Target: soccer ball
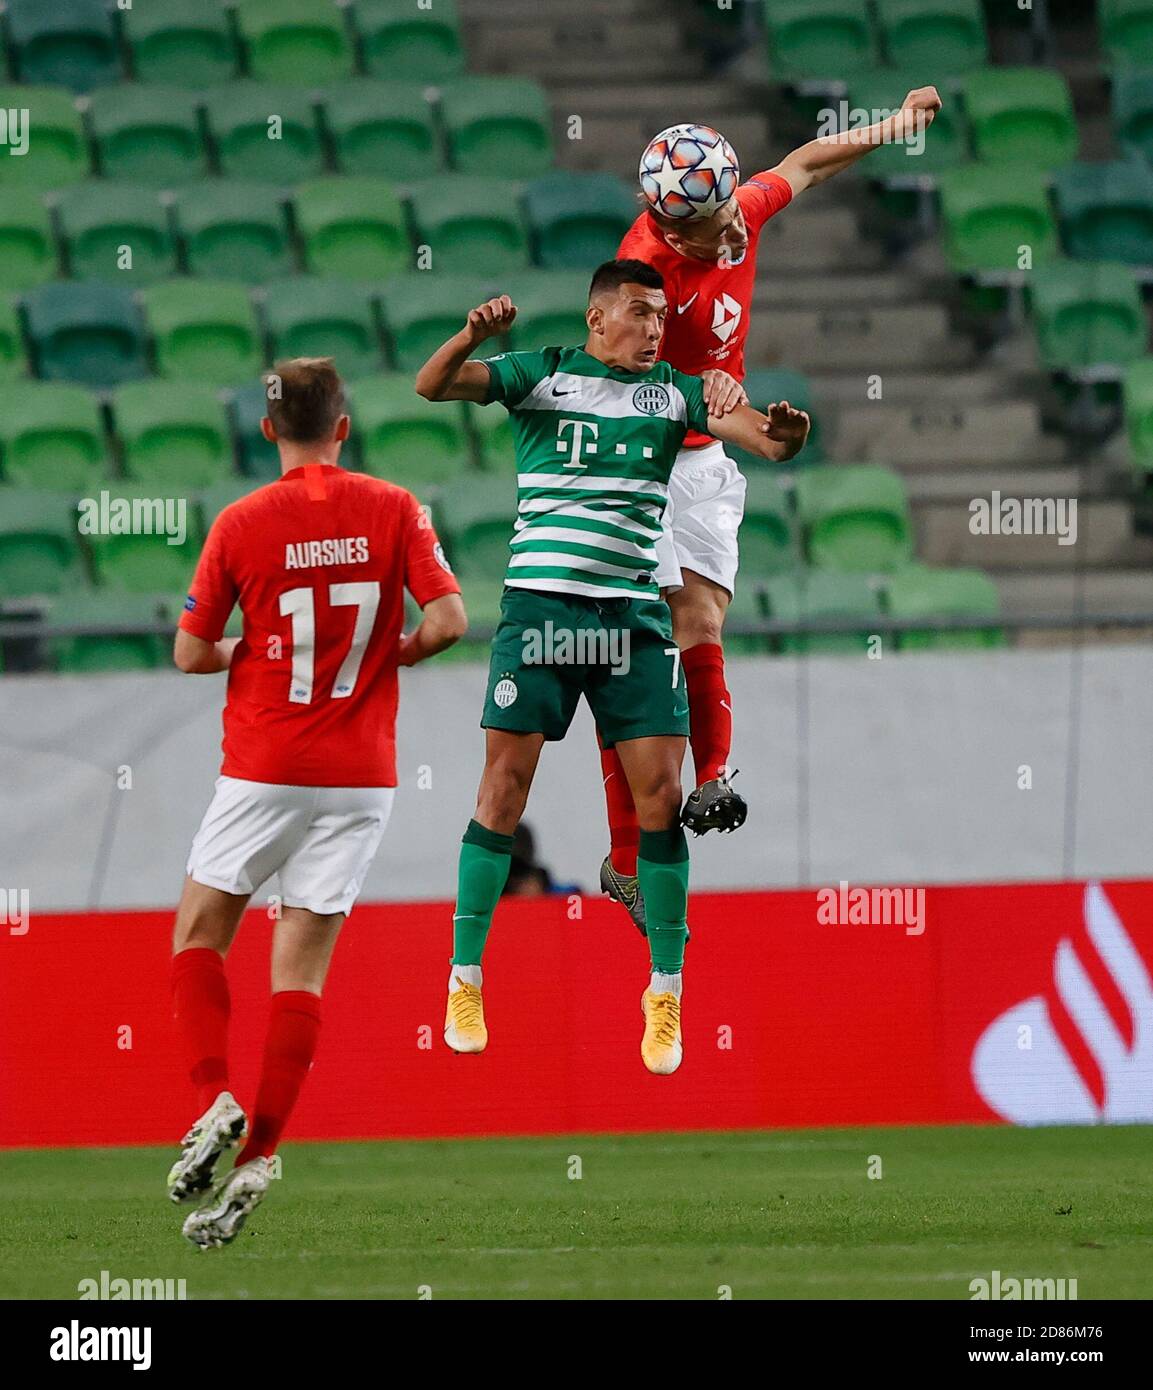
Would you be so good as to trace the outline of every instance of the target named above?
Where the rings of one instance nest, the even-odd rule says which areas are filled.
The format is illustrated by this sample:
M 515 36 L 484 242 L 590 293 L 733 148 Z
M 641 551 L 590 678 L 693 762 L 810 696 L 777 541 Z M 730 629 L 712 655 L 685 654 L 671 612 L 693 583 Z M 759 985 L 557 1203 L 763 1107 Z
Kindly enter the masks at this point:
M 740 182 L 740 173 L 737 158 L 729 142 L 715 130 L 702 125 L 686 124 L 668 128 L 655 137 L 644 151 L 639 169 L 642 191 L 652 209 L 670 218 L 693 220 L 710 218 L 733 197 Z

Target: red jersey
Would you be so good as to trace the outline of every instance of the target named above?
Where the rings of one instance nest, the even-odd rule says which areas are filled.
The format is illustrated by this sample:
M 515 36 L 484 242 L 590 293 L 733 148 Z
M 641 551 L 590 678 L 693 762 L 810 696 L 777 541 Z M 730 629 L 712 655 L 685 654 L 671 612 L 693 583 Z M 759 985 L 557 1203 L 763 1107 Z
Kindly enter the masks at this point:
M 681 372 L 697 376 L 711 368 L 723 369 L 740 382 L 745 376 L 744 355 L 754 291 L 759 236 L 766 222 L 790 203 L 793 191 L 785 178 L 766 170 L 741 186 L 735 195 L 741 206 L 750 239 L 742 261 L 712 263 L 688 257 L 673 249 L 647 211 L 642 213 L 622 241 L 617 257 L 639 260 L 652 265 L 664 276 L 669 307 L 660 357 Z M 711 442 L 710 436 L 691 430 L 685 438 L 685 447 L 700 447 Z
M 223 720 L 223 775 L 254 781 L 299 786 L 395 787 L 396 783 L 395 727 L 398 697 L 398 644 L 402 632 L 405 587 L 421 607 L 433 599 L 460 591 L 426 515 L 411 492 L 387 482 L 329 465 L 299 467 L 223 509 L 211 527 L 179 626 L 208 642 L 220 640 L 234 604 L 240 602 L 244 633 L 231 661 Z

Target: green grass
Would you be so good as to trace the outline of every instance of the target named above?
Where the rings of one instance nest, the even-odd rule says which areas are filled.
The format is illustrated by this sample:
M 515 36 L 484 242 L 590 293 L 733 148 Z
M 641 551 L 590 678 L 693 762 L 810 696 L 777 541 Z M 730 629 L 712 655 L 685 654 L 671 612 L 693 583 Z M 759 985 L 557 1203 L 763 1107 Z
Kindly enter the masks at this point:
M 185 1278 L 189 1298 L 415 1298 L 428 1285 L 434 1298 L 716 1298 L 725 1284 L 736 1298 L 968 1299 L 971 1277 L 1077 1277 L 1079 1299 L 1147 1297 L 1153 1280 L 1153 1229 L 1147 1220 L 1153 1183 L 1153 1127 L 1079 1129 L 946 1128 L 833 1130 L 549 1139 L 287 1145 L 281 1178 L 234 1245 L 222 1251 L 196 1252 L 178 1234 L 183 1213 L 163 1198 L 171 1151 L 158 1149 L 18 1151 L 0 1152 L 0 1297 L 74 1298 L 82 1278 Z M 881 1157 L 883 1177 L 866 1176 L 871 1154 Z M 580 1156 L 582 1177 L 569 1179 L 570 1155 Z

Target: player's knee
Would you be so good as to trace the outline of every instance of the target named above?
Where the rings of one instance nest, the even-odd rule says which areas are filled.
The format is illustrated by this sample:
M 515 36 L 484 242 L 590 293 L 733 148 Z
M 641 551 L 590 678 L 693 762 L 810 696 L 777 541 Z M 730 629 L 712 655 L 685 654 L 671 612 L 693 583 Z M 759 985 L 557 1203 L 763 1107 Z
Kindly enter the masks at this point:
M 514 829 L 526 805 L 531 778 L 514 767 L 499 766 L 487 769 L 478 799 L 478 818 L 484 825 L 504 831 L 503 827 L 510 823 Z
M 701 644 L 721 644 L 725 612 L 724 607 L 707 595 L 699 595 L 680 606 L 673 608 L 673 620 L 674 638 L 682 651 Z
M 639 793 L 634 792 L 639 824 L 644 830 L 664 830 L 677 823 L 681 807 L 682 789 L 679 774 L 671 769 L 653 778 Z

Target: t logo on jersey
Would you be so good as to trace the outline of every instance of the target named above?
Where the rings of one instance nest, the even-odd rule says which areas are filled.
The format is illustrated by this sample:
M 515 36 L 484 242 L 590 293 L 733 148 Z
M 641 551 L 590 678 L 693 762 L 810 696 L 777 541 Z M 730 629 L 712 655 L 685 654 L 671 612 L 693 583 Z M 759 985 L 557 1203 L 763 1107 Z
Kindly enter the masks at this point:
M 742 316 L 742 306 L 728 294 L 724 294 L 714 301 L 713 312 L 713 331 L 722 343 L 727 343 L 736 332 Z
M 582 458 L 582 453 L 596 454 L 599 434 L 599 425 L 593 421 L 563 419 L 558 422 L 558 434 L 557 451 L 561 453 L 568 451 L 571 455 L 564 465 L 565 468 L 583 468 L 587 466 Z M 571 428 L 573 432 L 572 441 L 565 440 L 565 431 Z M 585 431 L 589 432 L 590 442 L 585 444 Z

